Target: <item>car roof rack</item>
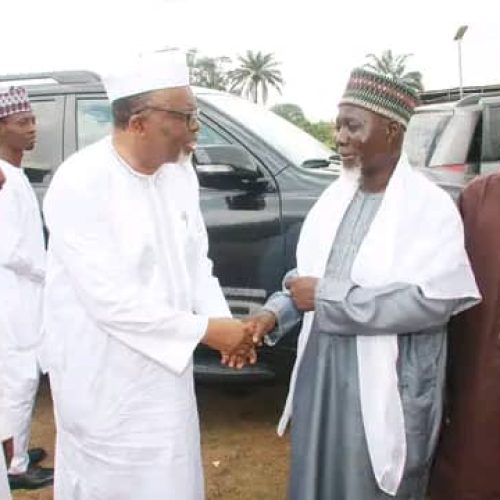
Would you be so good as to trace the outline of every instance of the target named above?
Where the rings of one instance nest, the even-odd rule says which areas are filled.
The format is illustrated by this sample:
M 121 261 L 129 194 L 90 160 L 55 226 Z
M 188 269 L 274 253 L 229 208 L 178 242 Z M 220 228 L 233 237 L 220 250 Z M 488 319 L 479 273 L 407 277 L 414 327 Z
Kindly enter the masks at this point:
M 496 91 L 498 92 L 480 93 L 466 96 L 457 102 L 457 107 L 467 106 L 470 105 L 479 104 L 481 100 L 488 98 L 494 98 L 500 96 L 500 91 Z
M 424 91 L 419 93 L 421 104 L 430 104 L 446 102 L 458 102 L 462 100 L 461 95 L 468 96 L 474 96 L 478 94 L 491 95 L 500 92 L 500 84 L 493 84 L 491 85 L 467 86 L 460 89 L 459 87 L 437 90 L 430 90 Z
M 32 84 L 38 84 L 40 80 L 45 81 L 42 83 L 47 83 L 46 80 L 52 80 L 56 83 L 63 84 L 81 84 L 100 83 L 101 81 L 100 77 L 94 72 L 83 70 L 76 71 L 58 71 L 48 72 L 28 73 L 24 73 L 4 75 L 0 75 L 0 82 L 16 82 L 16 84 L 22 82 L 27 85 Z

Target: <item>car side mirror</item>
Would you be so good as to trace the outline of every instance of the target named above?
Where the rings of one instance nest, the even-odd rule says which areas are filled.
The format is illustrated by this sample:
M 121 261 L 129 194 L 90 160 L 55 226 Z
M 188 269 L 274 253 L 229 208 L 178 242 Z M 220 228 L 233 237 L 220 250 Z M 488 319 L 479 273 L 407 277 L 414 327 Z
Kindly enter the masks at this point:
M 260 173 L 254 160 L 248 152 L 240 146 L 231 144 L 226 144 L 222 145 L 214 145 L 198 146 L 193 154 L 194 164 L 199 175 L 203 177 L 209 177 L 248 179 L 255 179 L 259 177 Z

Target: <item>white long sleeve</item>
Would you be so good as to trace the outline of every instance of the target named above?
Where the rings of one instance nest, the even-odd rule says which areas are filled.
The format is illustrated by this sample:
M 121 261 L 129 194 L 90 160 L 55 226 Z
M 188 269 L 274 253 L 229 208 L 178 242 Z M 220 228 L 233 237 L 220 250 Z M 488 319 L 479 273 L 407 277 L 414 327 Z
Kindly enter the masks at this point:
M 34 195 L 28 190 L 32 189 L 21 176 L 25 175 L 21 171 L 17 172 L 14 167 L 1 162 L 7 179 L 4 187 L 0 192 L 0 231 L 2 244 L 0 246 L 0 266 L 35 282 L 43 282 L 44 276 L 43 241 L 40 216 Z
M 199 314 L 203 314 L 208 316 L 227 317 L 231 317 L 231 313 L 220 286 L 219 281 L 212 273 L 213 265 L 212 261 L 208 257 L 208 240 L 206 228 L 202 216 L 201 211 L 197 210 L 194 223 L 195 229 L 192 241 L 192 250 L 195 254 L 193 257 L 194 266 L 192 271 L 193 289 L 195 290 L 194 305 L 194 310 Z

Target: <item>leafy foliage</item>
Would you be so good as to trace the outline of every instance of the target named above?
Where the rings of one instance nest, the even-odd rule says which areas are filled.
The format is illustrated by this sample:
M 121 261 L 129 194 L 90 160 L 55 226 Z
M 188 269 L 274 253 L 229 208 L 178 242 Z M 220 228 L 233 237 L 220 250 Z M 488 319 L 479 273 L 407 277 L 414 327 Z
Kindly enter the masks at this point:
M 269 88 L 272 87 L 281 93 L 281 89 L 284 83 L 281 72 L 279 68 L 280 64 L 274 59 L 274 55 L 270 53 L 265 54 L 259 51 L 255 52 L 248 50 L 245 56 L 238 56 L 239 66 L 229 72 L 229 78 L 231 82 L 231 86 L 230 90 L 234 91 L 245 97 L 249 98 L 256 103 L 260 101 L 265 104 L 267 100 L 269 92 Z
M 289 121 L 310 134 L 330 148 L 335 149 L 334 127 L 331 122 L 326 121 L 310 122 L 305 116 L 302 109 L 298 105 L 290 103 L 286 103 L 284 104 L 279 104 L 272 107 L 271 110 L 280 116 Z
M 418 71 L 409 71 L 408 73 L 406 69 L 408 60 L 413 54 L 405 54 L 395 55 L 390 49 L 382 52 L 380 56 L 371 53 L 366 56 L 368 60 L 364 67 L 382 75 L 388 76 L 407 85 L 416 91 L 419 92 L 423 91 L 422 74 Z

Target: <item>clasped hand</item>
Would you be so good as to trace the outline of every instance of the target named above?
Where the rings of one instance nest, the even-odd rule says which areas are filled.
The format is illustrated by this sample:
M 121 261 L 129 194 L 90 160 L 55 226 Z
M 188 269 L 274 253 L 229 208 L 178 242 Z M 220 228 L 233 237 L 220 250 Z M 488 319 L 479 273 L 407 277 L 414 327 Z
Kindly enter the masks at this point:
M 231 318 L 213 318 L 209 320 L 206 332 L 202 342 L 221 353 L 221 360 L 223 364 L 235 368 L 241 368 L 247 364 L 252 364 L 256 362 L 256 356 L 255 347 L 253 341 L 253 331 L 251 325 L 247 324 L 240 320 Z
M 251 343 L 251 357 L 243 351 L 243 352 L 237 350 L 232 353 L 227 353 L 222 356 L 222 363 L 228 366 L 233 367 L 240 368 L 246 364 L 246 360 L 251 363 L 255 363 L 256 359 L 255 347 L 262 345 L 263 337 L 276 327 L 276 317 L 271 313 L 267 311 L 262 311 L 262 312 L 248 317 L 242 320 L 247 335 L 249 335 L 248 339 Z
M 248 364 L 253 364 L 257 361 L 256 347 L 262 345 L 264 336 L 271 332 L 277 325 L 277 318 L 272 312 L 264 310 L 242 320 L 226 318 L 210 320 L 205 340 L 207 345 L 220 351 L 222 364 L 230 367 L 239 369 Z M 306 276 L 289 278 L 285 284 L 296 307 L 302 312 L 314 310 L 315 293 L 318 279 L 313 277 Z

